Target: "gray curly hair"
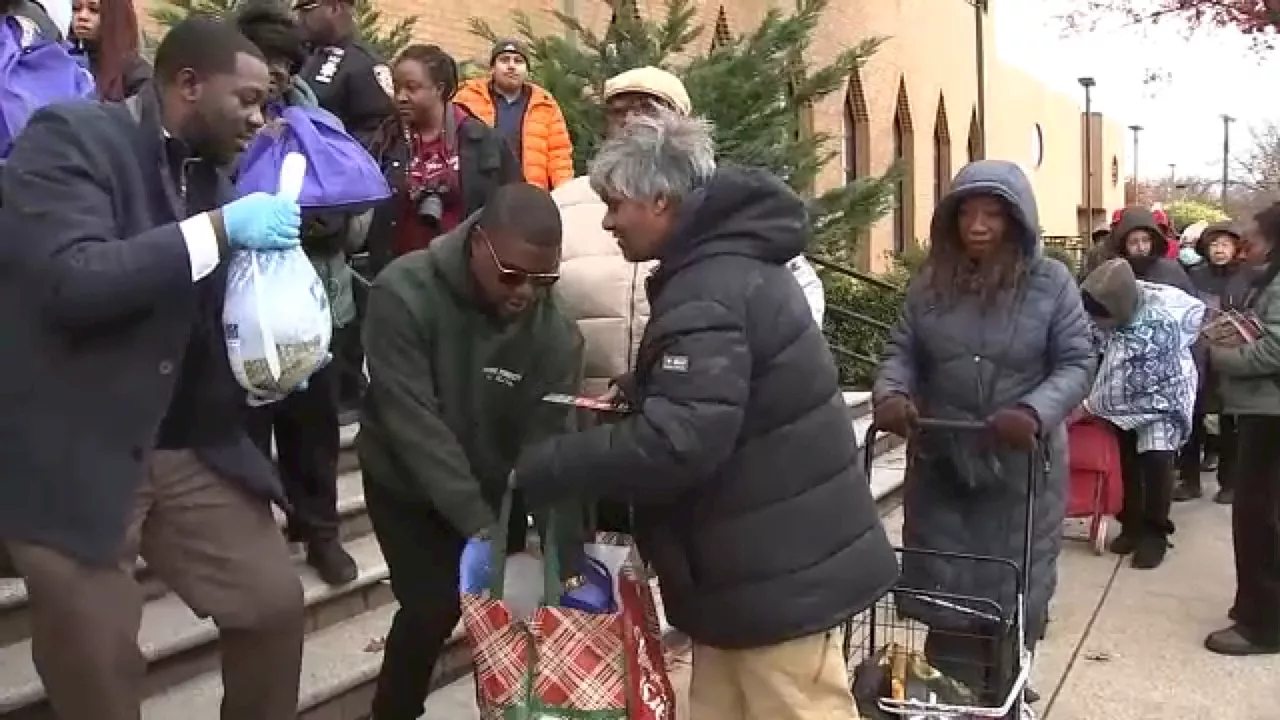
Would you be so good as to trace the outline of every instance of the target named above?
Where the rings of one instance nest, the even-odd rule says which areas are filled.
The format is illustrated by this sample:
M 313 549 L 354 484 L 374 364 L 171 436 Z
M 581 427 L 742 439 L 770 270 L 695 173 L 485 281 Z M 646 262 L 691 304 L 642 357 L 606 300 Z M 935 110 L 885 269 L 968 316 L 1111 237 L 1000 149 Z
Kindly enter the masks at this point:
M 599 195 L 621 197 L 631 200 L 652 202 L 662 198 L 678 202 L 711 179 L 716 170 L 715 149 L 711 124 L 704 119 L 680 115 L 664 108 L 652 115 L 636 116 L 629 120 L 621 132 L 604 143 L 589 165 L 590 185 Z

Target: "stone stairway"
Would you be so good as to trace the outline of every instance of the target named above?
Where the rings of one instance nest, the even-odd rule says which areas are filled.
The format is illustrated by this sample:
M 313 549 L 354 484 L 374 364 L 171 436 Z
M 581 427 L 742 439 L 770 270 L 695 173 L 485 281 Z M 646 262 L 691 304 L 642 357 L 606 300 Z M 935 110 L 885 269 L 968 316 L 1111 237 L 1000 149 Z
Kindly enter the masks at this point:
M 308 720 L 354 720 L 367 717 L 373 681 L 381 660 L 380 647 L 395 607 L 387 580 L 387 571 L 366 516 L 357 464 L 352 449 L 356 428 L 344 428 L 339 497 L 343 537 L 360 570 L 357 580 L 339 588 L 328 588 L 297 556 L 297 568 L 305 591 L 308 633 L 305 647 L 299 701 L 299 717 Z M 199 619 L 140 564 L 139 575 L 149 598 L 138 639 L 148 662 L 147 698 L 142 709 L 143 720 L 217 720 L 220 695 L 216 630 L 210 621 Z M 0 720 L 54 720 L 30 658 L 26 592 L 21 580 L 0 580 Z M 872 489 L 878 500 L 892 494 L 900 484 L 905 466 L 902 451 L 885 437 L 876 443 L 878 456 Z M 437 687 L 453 683 L 469 673 L 468 651 L 457 632 L 434 674 Z M 868 393 L 846 393 L 855 429 L 861 438 L 870 423 Z

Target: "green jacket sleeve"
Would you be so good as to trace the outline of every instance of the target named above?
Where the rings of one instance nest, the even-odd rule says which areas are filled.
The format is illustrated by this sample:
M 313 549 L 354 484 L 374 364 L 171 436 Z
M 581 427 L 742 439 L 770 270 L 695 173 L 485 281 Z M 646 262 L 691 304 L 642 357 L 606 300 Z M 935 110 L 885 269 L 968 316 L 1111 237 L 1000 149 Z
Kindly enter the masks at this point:
M 549 437 L 577 430 L 576 413 L 574 408 L 542 401 L 542 397 L 551 393 L 571 395 L 577 395 L 582 385 L 584 373 L 584 340 L 576 328 L 571 326 L 567 339 L 569 346 L 566 351 L 550 353 L 547 362 L 540 368 L 538 376 L 530 388 L 532 407 L 521 444 L 529 446 Z
M 370 378 L 368 404 L 377 414 L 377 422 L 403 471 L 412 474 L 409 479 L 466 538 L 493 527 L 495 519 L 492 509 L 485 501 L 461 444 L 442 419 L 432 380 L 431 364 L 433 339 L 421 327 L 404 301 L 390 289 L 376 284 L 369 297 L 363 336 Z
M 1258 319 L 1264 330 L 1263 334 L 1253 343 L 1236 348 L 1212 348 L 1210 361 L 1215 371 L 1229 377 L 1262 377 L 1280 374 L 1280 290 L 1273 285 L 1265 290 L 1265 302 L 1260 303 Z

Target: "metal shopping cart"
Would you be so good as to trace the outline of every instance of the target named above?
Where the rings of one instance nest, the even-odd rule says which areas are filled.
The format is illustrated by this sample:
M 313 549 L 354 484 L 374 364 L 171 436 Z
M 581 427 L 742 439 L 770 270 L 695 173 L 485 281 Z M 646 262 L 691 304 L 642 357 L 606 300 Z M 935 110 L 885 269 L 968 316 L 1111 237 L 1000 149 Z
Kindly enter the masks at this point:
M 896 585 L 872 606 L 847 622 L 845 628 L 845 656 L 851 673 L 854 692 L 864 716 L 966 720 L 977 718 L 1017 720 L 1026 717 L 1023 696 L 1030 675 L 1031 655 L 1026 643 L 1025 602 L 1030 575 L 1034 510 L 1038 482 L 1048 476 L 1049 457 L 1043 444 L 1038 444 L 1029 459 L 1021 561 L 1003 557 L 993 557 L 909 547 L 896 547 L 904 573 Z M 1000 579 L 995 585 L 1012 590 L 983 597 L 950 593 L 943 588 L 912 587 L 911 563 L 947 563 L 955 573 L 979 572 Z M 920 433 L 970 433 L 988 430 L 985 423 L 921 418 Z M 863 448 L 865 466 L 870 476 L 877 428 L 869 428 Z M 916 668 L 914 691 L 896 674 L 909 665 Z M 917 619 L 922 607 L 929 607 L 935 620 L 930 626 Z M 866 706 L 869 686 L 875 707 L 869 712 Z M 935 622 L 939 616 L 949 618 L 945 623 Z

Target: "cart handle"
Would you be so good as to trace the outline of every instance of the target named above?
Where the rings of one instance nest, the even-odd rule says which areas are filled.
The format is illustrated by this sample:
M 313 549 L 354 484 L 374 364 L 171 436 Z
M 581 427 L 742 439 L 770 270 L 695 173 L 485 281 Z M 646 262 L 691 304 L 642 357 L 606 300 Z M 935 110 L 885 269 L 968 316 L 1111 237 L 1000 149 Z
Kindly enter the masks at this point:
M 984 421 L 946 419 L 921 417 L 917 419 L 917 428 L 924 430 L 944 430 L 978 432 L 987 430 L 990 426 Z

